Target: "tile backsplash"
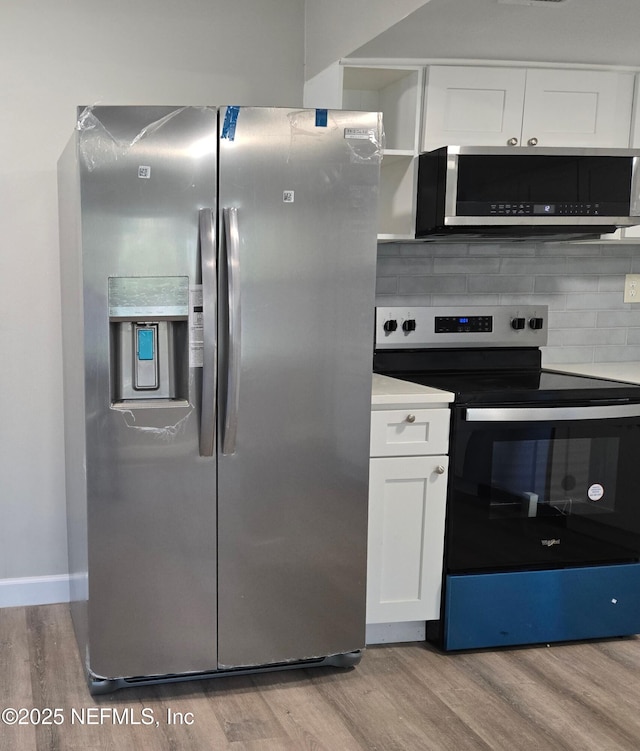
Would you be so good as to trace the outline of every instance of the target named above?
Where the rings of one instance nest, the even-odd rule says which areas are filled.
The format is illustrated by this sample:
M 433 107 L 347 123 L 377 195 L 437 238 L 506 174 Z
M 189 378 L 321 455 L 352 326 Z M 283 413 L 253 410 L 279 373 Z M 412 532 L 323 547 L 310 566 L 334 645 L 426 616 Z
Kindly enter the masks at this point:
M 624 280 L 626 273 L 640 273 L 640 244 L 544 243 L 483 244 L 423 243 L 380 243 L 378 250 L 376 305 L 458 305 L 466 303 L 477 305 L 514 304 L 546 304 L 549 308 L 549 338 L 542 357 L 546 363 L 640 361 L 640 304 L 623 303 Z

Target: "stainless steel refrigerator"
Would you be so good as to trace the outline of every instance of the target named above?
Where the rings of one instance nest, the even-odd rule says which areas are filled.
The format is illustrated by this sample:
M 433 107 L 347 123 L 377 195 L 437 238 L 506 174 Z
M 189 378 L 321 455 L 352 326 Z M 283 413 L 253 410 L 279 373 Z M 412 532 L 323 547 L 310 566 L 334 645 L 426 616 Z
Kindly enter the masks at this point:
M 59 163 L 59 180 L 63 322 L 66 477 L 72 615 L 91 690 L 97 693 L 141 682 L 320 664 L 355 665 L 364 646 L 368 452 L 378 186 L 383 127 L 378 113 L 250 107 L 98 107 L 79 110 L 77 127 Z

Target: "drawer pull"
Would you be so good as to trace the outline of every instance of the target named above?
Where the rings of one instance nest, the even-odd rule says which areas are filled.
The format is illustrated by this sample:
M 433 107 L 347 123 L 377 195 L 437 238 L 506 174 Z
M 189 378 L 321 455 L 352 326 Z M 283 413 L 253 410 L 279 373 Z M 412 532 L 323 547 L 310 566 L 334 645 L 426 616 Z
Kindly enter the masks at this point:
M 406 417 L 406 421 L 409 423 L 414 423 L 416 418 L 415 415 L 411 414 L 410 414 Z
M 446 470 L 444 466 L 442 465 L 437 465 L 436 469 L 435 471 L 439 474 L 441 475 L 445 473 Z

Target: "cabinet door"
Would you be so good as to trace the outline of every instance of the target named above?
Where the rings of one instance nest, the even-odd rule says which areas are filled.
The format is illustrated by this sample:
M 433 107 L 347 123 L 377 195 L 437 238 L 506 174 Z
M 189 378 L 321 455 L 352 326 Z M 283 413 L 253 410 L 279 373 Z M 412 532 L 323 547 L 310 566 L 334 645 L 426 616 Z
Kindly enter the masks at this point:
M 487 145 L 506 146 L 511 138 L 520 142 L 526 70 L 511 68 L 464 66 L 431 66 L 427 73 L 423 143 L 423 150 L 430 150 L 445 145 Z
M 404 621 L 434 620 L 439 618 L 441 586 L 448 457 L 443 456 L 375 458 L 370 461 L 369 530 L 368 545 L 367 623 L 388 623 Z
M 522 135 L 522 145 L 527 145 L 532 138 L 541 146 L 610 147 L 625 147 L 629 145 L 631 114 L 633 95 L 633 74 L 588 70 L 529 69 L 527 73 L 525 102 Z

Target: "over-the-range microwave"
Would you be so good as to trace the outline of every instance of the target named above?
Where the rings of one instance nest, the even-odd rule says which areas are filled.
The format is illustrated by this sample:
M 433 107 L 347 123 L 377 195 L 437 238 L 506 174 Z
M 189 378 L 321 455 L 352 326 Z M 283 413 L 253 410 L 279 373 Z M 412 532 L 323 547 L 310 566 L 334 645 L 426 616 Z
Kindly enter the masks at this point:
M 571 239 L 597 236 L 640 223 L 640 150 L 543 147 L 475 147 L 447 146 L 420 155 L 417 185 L 416 238 L 444 238 L 462 240 L 466 238 L 510 238 Z

